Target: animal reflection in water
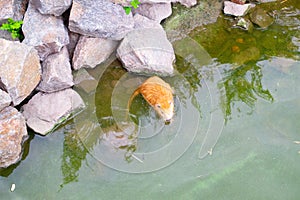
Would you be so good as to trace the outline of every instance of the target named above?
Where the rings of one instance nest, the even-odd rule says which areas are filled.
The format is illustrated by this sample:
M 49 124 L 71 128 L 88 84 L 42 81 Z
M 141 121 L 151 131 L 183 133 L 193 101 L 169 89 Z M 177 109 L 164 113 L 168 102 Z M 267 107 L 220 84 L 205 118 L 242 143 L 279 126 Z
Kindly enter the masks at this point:
M 141 94 L 145 100 L 149 103 L 163 120 L 164 120 L 165 124 L 170 124 L 172 119 L 174 115 L 174 102 L 173 91 L 170 85 L 157 76 L 154 76 L 149 78 L 136 89 L 131 96 L 128 102 L 127 107 L 128 112 L 126 118 L 128 117 L 129 112 L 131 104 L 133 100 L 137 95 Z M 108 130 L 104 131 L 103 139 L 111 145 L 116 148 L 121 149 L 126 149 L 126 153 L 125 157 L 127 161 L 132 157 L 134 157 L 133 153 L 136 149 L 137 141 L 137 133 L 136 126 L 131 122 L 126 122 L 112 127 Z

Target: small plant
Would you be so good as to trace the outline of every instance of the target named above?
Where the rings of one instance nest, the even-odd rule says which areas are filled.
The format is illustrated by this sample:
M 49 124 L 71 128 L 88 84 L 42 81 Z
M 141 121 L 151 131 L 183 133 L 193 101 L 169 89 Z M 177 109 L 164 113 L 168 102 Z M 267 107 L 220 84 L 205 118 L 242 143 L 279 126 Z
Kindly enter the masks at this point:
M 18 21 L 14 21 L 13 19 L 9 18 L 8 17 L 8 21 L 7 23 L 3 23 L 0 28 L 1 30 L 5 30 L 11 33 L 12 38 L 14 39 L 19 38 L 21 41 L 24 37 L 21 29 L 23 22 L 22 20 Z
M 132 8 L 136 9 L 136 7 L 137 9 L 140 3 L 139 0 L 133 0 L 130 2 L 130 6 L 125 6 L 123 7 L 125 11 L 126 14 L 128 15 L 131 11 Z

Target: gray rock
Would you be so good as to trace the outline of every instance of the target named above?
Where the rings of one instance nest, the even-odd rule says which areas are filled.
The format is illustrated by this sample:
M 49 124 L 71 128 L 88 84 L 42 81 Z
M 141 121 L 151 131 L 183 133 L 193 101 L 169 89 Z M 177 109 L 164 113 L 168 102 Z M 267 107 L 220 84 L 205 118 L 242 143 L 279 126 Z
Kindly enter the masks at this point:
M 23 111 L 23 114 L 27 121 L 27 125 L 31 128 L 36 132 L 42 135 L 45 135 L 54 129 L 56 125 L 60 124 L 63 120 L 73 113 L 84 107 L 84 103 L 79 94 L 74 91 L 75 90 L 70 89 L 66 89 L 58 92 L 50 93 L 42 93 L 40 92 L 31 98 L 29 102 L 22 107 Z
M 48 93 L 57 91 L 69 88 L 74 85 L 70 61 L 69 60 L 69 55 L 68 51 L 66 47 L 65 47 L 58 53 L 49 55 L 43 62 L 42 65 L 42 79 L 40 83 L 37 88 L 40 91 L 46 92 Z
M 274 22 L 274 18 L 267 14 L 267 12 L 261 8 L 257 8 L 252 12 L 250 14 L 250 19 L 253 23 L 258 25 L 258 26 L 262 28 L 266 28 L 270 26 Z
M 94 1 L 86 0 L 73 0 L 73 3 L 70 15 L 69 22 L 69 29 L 73 32 L 79 33 L 83 35 L 102 38 L 107 38 L 115 40 L 119 40 L 123 38 L 129 31 L 133 29 L 134 23 L 133 19 L 132 14 L 127 15 L 124 10 L 122 6 L 114 4 L 108 0 L 98 0 Z
M 8 20 L 6 19 L 11 18 L 15 20 L 22 20 L 26 9 L 26 6 L 28 2 L 28 0 L 1 0 L 0 3 L 0 22 L 3 22 L 3 20 Z
M 5 168 L 11 165 L 17 163 L 21 159 L 22 155 L 22 146 L 24 142 L 28 137 L 25 120 L 23 116 L 19 113 L 17 109 L 9 106 L 3 109 L 0 113 L 0 168 Z
M 254 31 L 253 30 L 253 25 L 251 21 L 249 19 L 245 18 L 239 18 L 234 26 L 250 32 Z
M 9 106 L 11 102 L 11 98 L 10 98 L 9 94 L 0 89 L 0 111 L 4 109 L 4 108 Z
M 238 16 L 243 16 L 247 14 L 250 9 L 251 8 L 255 6 L 254 4 L 242 4 L 244 5 L 234 3 L 229 1 L 225 1 L 224 4 L 224 13 L 229 15 Z
M 157 4 L 140 4 L 138 8 L 133 10 L 134 15 L 135 14 L 137 13 L 146 17 L 152 20 L 159 22 L 159 23 L 164 19 L 170 16 L 172 13 L 171 3 L 159 3 Z
M 18 105 L 32 92 L 39 82 L 41 77 L 41 70 L 40 61 L 37 52 L 34 48 L 18 42 L 14 42 L 0 39 L 0 76 L 1 81 L 4 88 L 8 93 L 12 99 L 14 105 Z
M 69 43 L 69 39 L 68 32 L 66 28 L 63 23 L 62 17 L 56 17 L 52 15 L 43 15 L 36 10 L 30 3 L 26 13 L 25 12 L 24 22 L 22 28 L 25 38 L 23 42 L 28 45 L 33 46 L 37 49 L 41 60 L 44 60 L 49 54 L 60 52 L 61 48 Z
M 81 36 L 78 42 L 74 52 L 73 61 L 73 68 L 76 70 L 82 68 L 82 67 L 87 68 L 93 68 L 107 59 L 116 49 L 119 42 L 107 39 L 99 38 L 93 38 L 82 36 Z
M 156 21 L 150 19 L 139 14 L 135 14 L 134 17 L 134 29 L 152 28 L 159 28 L 163 29 L 163 27 Z
M 197 0 L 172 0 L 172 2 L 177 2 L 189 8 L 197 4 Z
M 133 72 L 147 74 L 158 74 L 164 76 L 173 74 L 173 63 L 175 59 L 175 56 L 173 48 L 171 44 L 167 39 L 166 34 L 163 29 L 157 28 L 148 29 L 137 29 L 127 34 L 121 43 L 117 51 L 117 56 L 122 62 L 124 66 L 128 71 Z
M 71 5 L 72 4 L 72 0 L 30 0 L 40 13 L 45 14 L 51 14 L 55 16 L 59 16 L 63 14 Z

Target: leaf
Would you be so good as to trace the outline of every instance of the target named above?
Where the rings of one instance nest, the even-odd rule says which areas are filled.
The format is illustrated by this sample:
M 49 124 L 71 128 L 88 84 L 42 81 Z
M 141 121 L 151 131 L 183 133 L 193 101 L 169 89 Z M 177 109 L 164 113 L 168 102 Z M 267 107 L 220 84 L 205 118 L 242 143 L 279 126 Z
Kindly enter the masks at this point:
M 132 8 L 136 8 L 135 9 L 139 7 L 138 5 L 140 4 L 139 0 L 132 0 L 130 4 L 134 7 Z
M 131 7 L 126 6 L 122 8 L 124 9 L 126 14 L 128 15 L 131 11 Z

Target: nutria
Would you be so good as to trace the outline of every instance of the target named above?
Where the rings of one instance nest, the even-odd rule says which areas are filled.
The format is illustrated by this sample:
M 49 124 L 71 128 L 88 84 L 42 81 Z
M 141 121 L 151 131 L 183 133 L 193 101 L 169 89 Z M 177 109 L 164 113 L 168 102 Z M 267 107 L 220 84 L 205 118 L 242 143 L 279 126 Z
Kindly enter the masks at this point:
M 140 93 L 143 97 L 154 109 L 162 118 L 165 122 L 167 124 L 169 124 L 174 114 L 174 104 L 173 91 L 169 84 L 164 81 L 160 78 L 156 76 L 154 76 L 149 78 L 136 89 L 131 96 L 129 101 L 128 102 L 128 111 L 130 108 L 130 106 L 133 99 Z

